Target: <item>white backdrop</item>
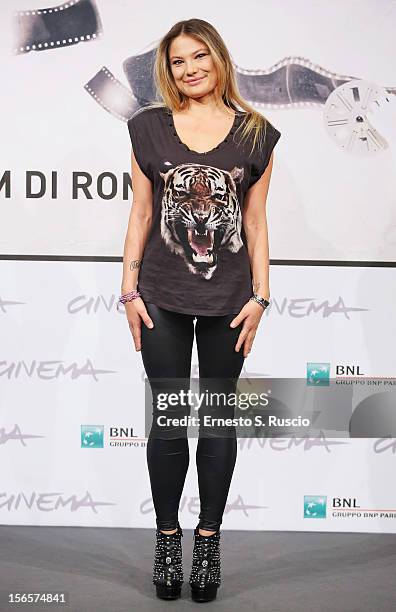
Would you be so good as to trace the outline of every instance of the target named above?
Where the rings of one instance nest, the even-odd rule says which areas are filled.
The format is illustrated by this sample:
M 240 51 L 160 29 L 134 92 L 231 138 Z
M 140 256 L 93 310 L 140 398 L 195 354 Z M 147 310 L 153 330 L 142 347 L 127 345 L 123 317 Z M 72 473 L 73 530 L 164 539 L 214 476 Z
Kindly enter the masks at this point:
M 6 1 L 1 6 L 2 95 L 1 132 L 0 337 L 0 524 L 154 527 L 154 516 L 145 457 L 144 418 L 144 374 L 140 353 L 135 352 L 124 313 L 116 310 L 122 271 L 120 260 L 132 196 L 122 185 L 129 171 L 130 143 L 124 116 L 142 93 L 130 87 L 130 59 L 152 48 L 173 22 L 193 16 L 209 20 L 222 34 L 240 71 L 267 70 L 285 58 L 301 57 L 337 75 L 349 75 L 387 88 L 391 99 L 396 85 L 393 66 L 395 11 L 394 2 L 255 2 L 247 0 L 242 13 L 235 2 L 234 19 L 224 19 L 224 7 L 204 1 L 192 16 L 184 3 L 142 5 L 128 0 L 68 2 L 62 10 L 79 10 L 73 28 L 94 24 L 95 36 L 53 48 L 25 50 L 33 31 L 47 37 L 53 26 L 43 15 L 15 15 L 15 11 L 44 11 L 38 1 Z M 358 367 L 365 377 L 395 377 L 396 361 L 392 340 L 395 336 L 396 256 L 394 127 L 377 113 L 386 147 L 344 151 L 325 127 L 323 89 L 303 90 L 305 103 L 277 103 L 275 84 L 272 97 L 255 103 L 283 134 L 277 147 L 268 205 L 271 259 L 283 264 L 271 266 L 272 305 L 265 315 L 241 376 L 306 377 L 307 362 L 330 363 L 331 377 L 339 363 Z M 337 531 L 396 532 L 396 498 L 393 485 L 396 439 L 371 439 L 239 440 L 238 458 L 223 523 L 223 528 Z M 180 511 L 181 526 L 195 527 L 199 509 L 194 440 L 190 440 L 190 465 Z M 57 173 L 58 193 L 52 198 L 49 183 L 44 197 L 27 198 L 26 172 Z M 119 82 L 99 89 L 110 105 L 92 96 L 86 86 L 104 67 Z M 81 430 L 81 426 L 103 427 L 103 448 L 82 447 Z M 134 441 L 116 447 L 110 441 L 110 427 L 133 427 Z M 101 173 L 112 174 L 116 191 L 110 199 L 98 196 L 97 180 Z M 91 200 L 81 191 L 73 198 L 73 173 L 89 173 Z M 67 11 L 53 27 L 71 26 Z M 304 75 L 321 73 L 303 60 Z M 24 41 L 24 51 L 15 52 L 15 40 Z M 103 180 L 103 191 L 110 192 L 111 178 Z M 194 345 L 193 376 L 197 359 Z M 335 265 L 318 265 L 332 259 Z M 376 41 L 369 50 L 367 40 Z
M 1 455 L 0 515 L 2 523 L 21 524 L 132 526 L 152 527 L 154 519 L 145 454 L 144 423 L 144 372 L 140 353 L 135 351 L 126 319 L 116 308 L 120 263 L 43 262 L 8 262 L 2 264 L 2 356 L 0 361 L 1 407 L 0 451 Z M 396 502 L 393 488 L 396 439 L 371 439 L 328 438 L 239 440 L 238 457 L 223 523 L 224 528 L 339 531 L 396 531 Z M 273 302 L 262 319 L 253 350 L 245 362 L 241 377 L 305 377 L 307 362 L 329 362 L 333 378 L 337 364 L 355 365 L 365 377 L 394 376 L 396 363 L 393 347 L 385 338 L 395 338 L 394 298 L 396 286 L 395 271 L 387 269 L 328 267 L 272 267 Z M 183 526 L 194 527 L 199 510 L 195 458 L 195 439 L 190 439 L 190 465 L 179 515 Z M 304 518 L 304 495 L 327 496 L 326 519 Z M 103 448 L 86 448 L 81 445 L 81 425 L 104 426 Z M 354 505 L 362 509 L 361 516 L 332 516 L 333 498 L 355 499 Z M 122 446 L 111 446 L 110 427 L 132 428 L 135 439 Z M 197 352 L 194 344 L 192 375 L 197 376 Z M 374 516 L 364 517 L 363 510 L 374 511 Z M 350 402 L 353 412 L 357 399 Z

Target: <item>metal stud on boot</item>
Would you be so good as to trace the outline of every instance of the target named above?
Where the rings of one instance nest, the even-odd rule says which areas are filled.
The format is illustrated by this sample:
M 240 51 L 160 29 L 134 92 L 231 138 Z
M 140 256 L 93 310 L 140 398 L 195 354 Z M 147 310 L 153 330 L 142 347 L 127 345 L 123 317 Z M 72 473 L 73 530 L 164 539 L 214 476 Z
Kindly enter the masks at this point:
M 199 524 L 194 531 L 193 563 L 189 581 L 191 588 L 191 595 L 193 600 L 197 602 L 206 602 L 215 599 L 217 595 L 217 590 L 221 582 L 220 559 L 220 530 L 209 536 L 204 536 L 199 534 Z
M 180 597 L 181 593 L 181 587 L 183 583 L 182 554 L 181 538 L 184 534 L 178 522 L 176 533 L 170 534 L 166 534 L 158 529 L 156 531 L 156 541 L 153 574 L 153 582 L 156 587 L 157 598 L 165 599 L 176 599 Z

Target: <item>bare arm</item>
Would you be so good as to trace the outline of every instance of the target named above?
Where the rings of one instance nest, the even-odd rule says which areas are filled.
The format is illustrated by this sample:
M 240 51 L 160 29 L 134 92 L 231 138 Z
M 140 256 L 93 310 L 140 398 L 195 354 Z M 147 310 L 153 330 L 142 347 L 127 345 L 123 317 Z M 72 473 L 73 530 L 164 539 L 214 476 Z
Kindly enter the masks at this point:
M 251 265 L 253 281 L 253 291 L 261 297 L 268 299 L 270 295 L 269 278 L 269 251 L 266 209 L 267 196 L 272 172 L 273 160 L 273 152 L 267 167 L 260 179 L 248 190 L 245 198 L 242 216 L 247 242 L 247 246 Z
M 124 245 L 123 264 L 123 272 L 121 290 L 122 295 L 137 288 L 139 272 L 147 239 L 151 228 L 153 212 L 153 194 L 152 183 L 141 170 L 132 151 L 131 156 L 133 199 Z M 129 325 L 133 338 L 136 351 L 141 350 L 141 320 L 147 327 L 152 328 L 154 324 L 147 311 L 141 296 L 126 303 L 125 308 Z
M 137 288 L 139 270 L 146 242 L 151 228 L 152 220 L 152 205 L 153 198 L 152 185 L 151 181 L 147 178 L 140 168 L 132 151 L 131 159 L 133 198 L 124 245 L 123 264 L 123 273 L 121 291 L 123 294 L 129 292 Z
M 242 214 L 242 219 L 247 241 L 247 246 L 252 272 L 253 292 L 266 299 L 270 297 L 269 282 L 269 252 L 266 210 L 266 204 L 273 163 L 273 152 L 263 174 L 257 182 L 252 185 L 246 194 Z M 243 322 L 242 328 L 239 334 L 235 350 L 239 351 L 242 345 L 245 358 L 250 352 L 260 320 L 264 312 L 262 306 L 254 301 L 248 300 L 236 317 L 231 321 L 230 326 L 234 327 Z

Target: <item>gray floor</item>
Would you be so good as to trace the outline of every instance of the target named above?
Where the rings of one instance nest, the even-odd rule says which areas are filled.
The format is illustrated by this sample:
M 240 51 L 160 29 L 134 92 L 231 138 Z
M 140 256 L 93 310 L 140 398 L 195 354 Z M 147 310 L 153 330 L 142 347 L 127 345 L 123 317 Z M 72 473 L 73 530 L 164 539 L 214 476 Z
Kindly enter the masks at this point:
M 205 604 L 193 603 L 190 598 L 188 576 L 191 564 L 192 530 L 184 529 L 183 552 L 185 579 L 181 600 L 167 602 L 156 599 L 151 579 L 155 530 L 127 529 L 0 526 L 0 589 L 3 600 L 0 610 L 20 609 L 64 609 L 76 612 L 113 612 L 191 609 L 197 606 L 226 611 L 246 609 L 273 612 L 366 612 L 396 611 L 396 535 L 295 532 L 256 532 L 222 531 L 222 581 L 216 601 Z M 68 591 L 70 599 L 70 606 L 12 606 L 3 602 L 6 592 L 35 592 L 39 591 Z

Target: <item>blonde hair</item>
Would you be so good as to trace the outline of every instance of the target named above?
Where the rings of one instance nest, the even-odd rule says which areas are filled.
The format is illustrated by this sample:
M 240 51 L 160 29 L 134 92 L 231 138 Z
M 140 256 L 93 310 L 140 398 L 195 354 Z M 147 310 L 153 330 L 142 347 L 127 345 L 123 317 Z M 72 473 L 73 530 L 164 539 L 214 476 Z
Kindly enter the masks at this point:
M 220 95 L 224 103 L 230 108 L 237 112 L 242 108 L 247 114 L 238 129 L 242 128 L 241 139 L 248 139 L 250 133 L 254 134 L 251 154 L 257 145 L 262 146 L 265 138 L 267 123 L 267 119 L 253 108 L 240 94 L 236 80 L 235 72 L 232 60 L 226 45 L 218 32 L 211 24 L 203 20 L 194 18 L 177 22 L 165 35 L 161 40 L 157 48 L 154 66 L 154 79 L 157 91 L 157 101 L 144 107 L 167 107 L 173 111 L 177 112 L 184 109 L 188 106 L 188 97 L 179 91 L 174 81 L 169 61 L 169 49 L 173 40 L 180 35 L 189 35 L 207 45 L 211 53 L 212 59 L 217 71 L 218 79 L 216 90 Z

